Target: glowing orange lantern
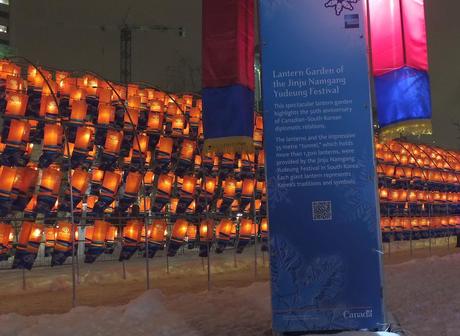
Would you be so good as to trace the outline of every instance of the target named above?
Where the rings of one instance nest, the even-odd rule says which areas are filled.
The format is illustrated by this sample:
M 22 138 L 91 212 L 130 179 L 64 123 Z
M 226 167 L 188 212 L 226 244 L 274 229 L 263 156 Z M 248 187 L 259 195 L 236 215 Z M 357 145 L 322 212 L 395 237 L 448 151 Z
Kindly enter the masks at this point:
M 17 93 L 12 93 L 7 96 L 7 104 L 6 106 L 5 115 L 10 116 L 24 116 L 26 111 L 28 97 L 27 94 Z
M 82 100 L 75 100 L 72 105 L 70 117 L 70 121 L 79 124 L 84 123 L 87 113 L 87 106 L 86 101 Z

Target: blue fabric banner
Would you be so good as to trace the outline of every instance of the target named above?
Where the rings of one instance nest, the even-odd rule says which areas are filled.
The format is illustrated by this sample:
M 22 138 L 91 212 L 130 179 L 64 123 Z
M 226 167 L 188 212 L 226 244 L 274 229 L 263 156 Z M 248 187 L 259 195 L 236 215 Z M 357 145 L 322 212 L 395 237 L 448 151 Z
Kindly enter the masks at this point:
M 418 70 L 408 67 L 403 68 L 375 77 L 375 89 L 377 101 L 377 107 L 379 123 L 381 127 L 409 120 L 426 119 L 431 119 L 432 114 L 431 105 L 431 98 L 429 77 L 427 72 L 422 70 Z
M 382 292 L 381 249 L 373 141 L 368 66 L 363 5 L 360 1 L 292 0 L 266 0 L 260 2 L 265 145 L 267 177 L 272 288 L 273 328 L 278 332 L 302 332 L 381 329 L 385 323 Z

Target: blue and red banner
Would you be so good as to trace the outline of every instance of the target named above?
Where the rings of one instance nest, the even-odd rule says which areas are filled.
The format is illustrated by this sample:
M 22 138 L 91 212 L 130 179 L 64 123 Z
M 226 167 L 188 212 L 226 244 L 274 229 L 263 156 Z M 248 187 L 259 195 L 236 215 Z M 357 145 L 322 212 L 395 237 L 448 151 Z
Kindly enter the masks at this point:
M 402 135 L 415 134 L 431 134 L 431 118 L 432 114 L 430 86 L 428 72 L 427 42 L 425 24 L 424 0 L 368 0 L 370 42 L 372 53 L 372 63 L 375 85 L 378 119 L 381 130 L 379 135 L 382 140 L 388 140 Z
M 253 143 L 254 113 L 254 28 L 255 24 L 254 11 L 254 0 L 203 0 L 203 72 L 202 76 L 203 118 L 205 145 L 206 150 L 219 152 L 226 151 L 240 151 L 251 150 Z

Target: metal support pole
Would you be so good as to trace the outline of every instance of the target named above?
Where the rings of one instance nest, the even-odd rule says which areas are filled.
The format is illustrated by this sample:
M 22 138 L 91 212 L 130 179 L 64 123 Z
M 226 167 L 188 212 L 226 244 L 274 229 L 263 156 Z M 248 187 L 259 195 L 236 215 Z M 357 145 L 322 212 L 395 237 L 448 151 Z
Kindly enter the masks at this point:
M 122 274 L 123 280 L 126 280 L 127 279 L 126 268 L 126 264 L 124 259 L 122 262 Z
M 22 290 L 26 290 L 26 277 L 25 270 L 23 267 L 22 272 Z

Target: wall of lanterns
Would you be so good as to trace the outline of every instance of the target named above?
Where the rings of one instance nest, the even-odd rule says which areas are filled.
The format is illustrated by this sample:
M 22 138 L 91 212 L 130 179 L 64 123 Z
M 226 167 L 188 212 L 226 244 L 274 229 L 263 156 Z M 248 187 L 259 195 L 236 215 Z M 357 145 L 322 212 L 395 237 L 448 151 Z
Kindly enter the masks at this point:
M 190 94 L 172 95 L 157 89 L 134 84 L 124 86 L 110 82 L 91 74 L 76 76 L 70 73 L 23 66 L 4 60 L 0 62 L 0 113 L 2 122 L 0 144 L 0 261 L 14 257 L 13 267 L 31 269 L 42 243 L 53 265 L 61 265 L 77 249 L 77 240 L 84 241 L 85 262 L 92 263 L 103 253 L 113 254 L 116 241 L 121 243 L 120 261 L 129 259 L 136 253 L 152 258 L 159 249 L 165 249 L 168 256 L 174 256 L 181 246 L 198 247 L 200 256 L 205 257 L 211 249 L 220 254 L 233 245 L 240 254 L 252 239 L 259 239 L 262 250 L 267 251 L 268 225 L 266 217 L 266 190 L 262 116 L 256 113 L 254 135 L 255 153 L 217 154 L 202 152 L 203 134 L 201 115 L 202 103 L 199 97 Z M 418 239 L 456 234 L 460 226 L 460 153 L 429 146 L 397 141 L 376 145 L 382 230 L 384 241 Z M 84 232 L 84 237 L 78 237 L 78 232 Z
M 400 141 L 393 141 L 387 144 L 376 144 L 376 155 L 378 162 L 379 189 L 381 216 L 381 226 L 384 241 L 399 240 L 416 240 L 426 238 L 456 235 L 460 229 L 460 153 L 426 145 L 421 145 Z
M 75 76 L 69 73 L 23 66 L 4 60 L 0 64 L 0 115 L 3 123 L 0 146 L 0 261 L 13 257 L 13 267 L 31 269 L 40 245 L 44 243 L 46 256 L 51 256 L 51 265 L 61 265 L 77 246 L 79 227 L 84 227 L 85 262 L 92 263 L 103 253 L 113 253 L 116 240 L 121 243 L 120 261 L 131 258 L 136 252 L 152 258 L 158 249 L 166 249 L 169 256 L 174 256 L 181 246 L 198 247 L 200 256 L 206 256 L 214 241 L 218 242 L 216 250 L 221 253 L 230 244 L 235 244 L 241 253 L 249 240 L 261 239 L 265 250 L 267 241 L 266 200 L 262 143 L 262 119 L 258 115 L 255 131 L 256 153 L 218 154 L 201 152 L 203 137 L 201 114 L 202 100 L 193 94 L 171 95 L 156 89 L 133 84 L 124 86 L 106 81 L 93 75 Z

